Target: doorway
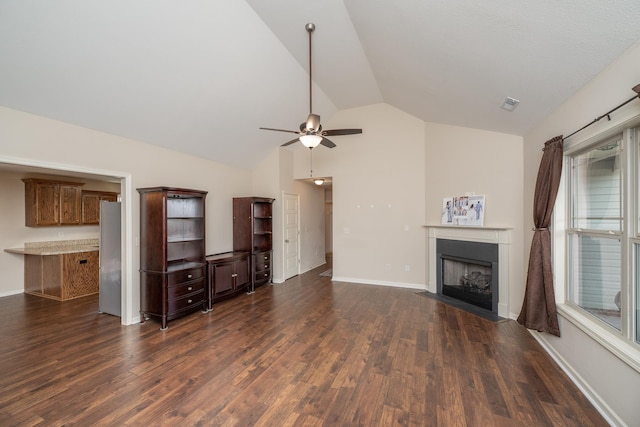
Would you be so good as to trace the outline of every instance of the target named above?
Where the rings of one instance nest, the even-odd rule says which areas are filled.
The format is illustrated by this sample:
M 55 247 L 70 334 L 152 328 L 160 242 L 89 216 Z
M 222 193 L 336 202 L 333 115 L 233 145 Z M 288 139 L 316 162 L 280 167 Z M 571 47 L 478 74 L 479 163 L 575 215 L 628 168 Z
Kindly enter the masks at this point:
M 131 250 L 133 246 L 133 240 L 131 228 L 132 216 L 131 197 L 131 179 L 130 175 L 117 172 L 93 169 L 88 168 L 84 169 L 76 166 L 55 164 L 24 159 L 6 158 L 0 155 L 0 168 L 14 172 L 26 172 L 82 178 L 99 181 L 119 182 L 122 205 L 121 216 L 121 238 L 123 243 L 121 247 L 122 251 L 121 257 L 122 275 L 121 306 L 121 324 L 126 325 L 132 324 L 138 321 L 135 317 L 138 313 L 132 309 L 133 299 L 133 271 L 132 266 L 133 262 Z

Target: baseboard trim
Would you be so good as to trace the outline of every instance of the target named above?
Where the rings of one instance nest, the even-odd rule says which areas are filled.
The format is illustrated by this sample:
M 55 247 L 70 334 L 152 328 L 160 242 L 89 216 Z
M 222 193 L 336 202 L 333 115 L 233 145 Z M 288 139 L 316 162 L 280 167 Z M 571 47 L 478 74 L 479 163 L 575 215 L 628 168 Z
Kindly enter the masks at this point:
M 419 290 L 427 290 L 426 284 L 419 284 L 396 282 L 392 282 L 373 280 L 356 278 L 342 277 L 338 277 L 334 276 L 330 279 L 333 281 L 342 282 L 346 282 L 372 285 L 385 286 L 414 289 Z
M 22 290 L 14 290 L 16 291 L 11 291 L 0 293 L 0 298 L 3 297 L 15 295 L 22 294 L 25 292 Z

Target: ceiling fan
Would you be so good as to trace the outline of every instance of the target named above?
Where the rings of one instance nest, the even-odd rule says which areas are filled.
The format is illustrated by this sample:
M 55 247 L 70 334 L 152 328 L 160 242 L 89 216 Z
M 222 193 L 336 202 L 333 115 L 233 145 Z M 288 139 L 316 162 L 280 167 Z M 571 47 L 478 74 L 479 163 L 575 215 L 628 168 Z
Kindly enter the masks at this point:
M 299 141 L 306 147 L 313 149 L 319 145 L 323 145 L 329 148 L 333 148 L 337 145 L 325 137 L 328 136 L 336 136 L 358 134 L 362 134 L 362 129 L 345 129 L 323 130 L 320 121 L 320 116 L 312 113 L 312 65 L 311 44 L 312 34 L 315 29 L 315 24 L 311 23 L 306 23 L 305 28 L 309 35 L 309 115 L 306 121 L 300 124 L 299 131 L 260 127 L 260 129 L 274 131 L 292 133 L 300 135 L 296 138 L 281 145 L 284 147 Z

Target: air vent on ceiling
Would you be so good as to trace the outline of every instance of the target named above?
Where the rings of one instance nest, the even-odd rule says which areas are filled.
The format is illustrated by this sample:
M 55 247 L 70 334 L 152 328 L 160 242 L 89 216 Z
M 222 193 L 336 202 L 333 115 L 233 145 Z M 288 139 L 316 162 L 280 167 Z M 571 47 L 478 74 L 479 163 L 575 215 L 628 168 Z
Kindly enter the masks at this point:
M 516 99 L 511 97 L 507 97 L 501 107 L 503 109 L 511 112 L 512 111 L 517 107 L 520 102 L 520 101 Z

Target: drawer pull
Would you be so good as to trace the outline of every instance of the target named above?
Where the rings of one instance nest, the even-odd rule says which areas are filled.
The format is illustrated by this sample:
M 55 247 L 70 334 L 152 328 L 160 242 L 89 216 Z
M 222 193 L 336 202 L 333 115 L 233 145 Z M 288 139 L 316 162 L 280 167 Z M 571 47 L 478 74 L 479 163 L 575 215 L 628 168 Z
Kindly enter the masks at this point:
M 191 291 L 193 289 L 190 285 L 187 289 L 189 291 Z
M 192 274 L 188 274 L 187 277 L 189 279 L 191 279 L 193 277 Z
M 268 276 L 268 273 L 265 273 L 264 275 L 265 277 Z
M 264 267 L 267 268 L 268 268 L 268 265 L 266 263 Z
M 192 303 L 192 299 L 188 299 L 187 301 L 188 303 Z
M 266 260 L 268 260 L 268 257 L 266 256 L 263 258 Z
M 239 275 L 237 274 L 232 274 L 232 277 L 236 277 Z

